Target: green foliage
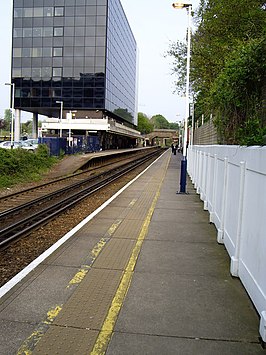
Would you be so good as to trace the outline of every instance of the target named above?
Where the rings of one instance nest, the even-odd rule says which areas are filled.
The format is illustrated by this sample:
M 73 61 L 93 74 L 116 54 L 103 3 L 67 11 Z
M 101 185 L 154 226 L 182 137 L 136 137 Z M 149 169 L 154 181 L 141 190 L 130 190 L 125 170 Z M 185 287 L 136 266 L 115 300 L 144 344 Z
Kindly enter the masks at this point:
M 8 123 L 10 123 L 12 118 L 12 110 L 10 109 L 6 109 L 4 115 L 4 120 Z
M 10 129 L 10 125 L 12 117 L 12 111 L 10 109 L 6 109 L 4 114 L 4 118 L 0 119 L 0 129 L 8 130 Z
M 142 134 L 147 134 L 153 131 L 153 125 L 150 121 L 148 117 L 144 113 L 140 112 L 138 114 L 138 124 L 137 128 L 141 133 Z
M 169 125 L 169 129 L 176 130 L 180 129 L 179 128 L 179 124 L 178 123 L 174 123 L 170 122 Z
M 265 38 L 251 40 L 246 43 L 239 46 L 231 55 L 226 62 L 225 68 L 220 73 L 214 81 L 210 89 L 210 101 L 212 105 L 220 114 L 220 119 L 215 119 L 219 129 L 224 131 L 224 133 L 230 137 L 233 143 L 238 143 L 242 141 L 239 136 L 239 132 L 245 133 L 246 131 L 240 129 L 247 124 L 250 126 L 250 122 L 254 119 L 254 128 L 257 124 L 259 111 L 261 104 L 261 99 L 266 69 L 266 43 Z M 261 126 L 263 125 L 262 117 L 259 121 Z
M 249 120 L 248 120 L 244 123 L 242 127 L 238 128 L 237 134 L 238 136 L 239 144 L 249 146 L 253 145 L 257 145 L 261 146 L 266 144 L 265 139 L 266 131 L 266 127 L 262 127 L 261 122 L 258 118 L 254 118 Z
M 30 152 L 22 149 L 12 149 L 14 150 L 4 149 L 0 148 L 0 169 L 1 173 L 0 178 L 0 188 L 7 187 L 11 186 L 17 183 L 25 182 L 34 180 L 38 180 L 43 172 L 50 168 L 57 160 L 55 157 L 49 157 L 47 147 L 44 145 L 40 145 L 35 153 Z
M 265 80 L 266 76 L 266 20 L 265 1 L 253 0 L 201 0 L 199 7 L 194 15 L 194 21 L 198 27 L 192 37 L 192 50 L 190 83 L 196 99 L 195 114 L 196 121 L 203 113 L 206 117 L 212 112 L 223 143 L 235 144 L 244 142 L 258 144 L 261 140 L 261 132 L 257 129 L 258 121 L 263 132 L 266 119 L 263 115 L 262 103 L 266 88 Z M 178 89 L 184 85 L 184 76 L 185 68 L 184 53 L 180 50 L 182 46 L 179 42 L 176 47 L 172 46 L 168 54 L 174 56 L 179 63 L 175 63 L 175 70 L 178 75 Z M 253 133 L 249 136 L 250 131 L 244 127 L 252 128 Z
M 155 129 L 169 129 L 169 122 L 167 121 L 165 117 L 159 114 L 157 115 L 152 116 L 151 121 Z
M 5 121 L 3 120 L 5 119 L 0 119 L 0 129 L 4 129 L 6 125 Z
M 187 44 L 180 41 L 175 42 L 177 43 L 172 42 L 170 43 L 170 47 L 166 54 L 166 56 L 172 57 L 173 61 L 173 64 L 172 73 L 175 77 L 175 81 L 174 82 L 176 90 L 177 93 L 181 95 L 185 93 L 186 89 L 186 67 L 187 59 L 186 61 L 187 55 Z

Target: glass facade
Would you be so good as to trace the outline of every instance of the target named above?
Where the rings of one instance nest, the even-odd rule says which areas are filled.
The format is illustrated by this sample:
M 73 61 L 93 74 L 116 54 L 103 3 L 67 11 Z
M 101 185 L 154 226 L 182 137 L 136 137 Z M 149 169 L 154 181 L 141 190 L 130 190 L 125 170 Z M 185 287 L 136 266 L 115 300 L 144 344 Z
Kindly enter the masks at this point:
M 64 110 L 105 110 L 133 123 L 135 112 L 136 80 L 136 43 L 119 0 L 14 0 L 13 15 L 12 81 L 15 85 L 15 108 L 50 116 L 58 117 L 58 101 L 63 101 Z

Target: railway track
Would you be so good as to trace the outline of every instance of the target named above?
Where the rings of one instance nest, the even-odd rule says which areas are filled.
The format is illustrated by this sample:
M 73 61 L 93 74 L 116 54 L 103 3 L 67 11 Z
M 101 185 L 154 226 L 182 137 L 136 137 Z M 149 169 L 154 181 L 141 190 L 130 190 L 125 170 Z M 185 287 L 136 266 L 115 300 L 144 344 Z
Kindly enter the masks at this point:
M 93 175 L 94 175 L 98 172 L 105 171 L 110 166 L 119 166 L 125 162 L 130 162 L 136 159 L 137 156 L 141 157 L 147 154 L 145 151 L 138 151 L 136 155 L 117 157 L 111 159 L 107 157 L 110 160 L 102 162 L 98 165 L 90 167 L 81 172 L 75 173 L 69 176 L 61 177 L 34 187 L 25 189 L 21 191 L 4 196 L 0 198 L 0 214 L 10 209 L 21 205 L 34 200 L 38 197 L 41 197 L 58 190 L 64 187 L 70 186 L 76 182 L 81 182 Z M 0 229 L 1 227 L 1 220 L 0 222 Z
M 51 186 L 47 185 L 37 187 L 37 190 L 33 189 L 22 192 L 32 195 L 25 200 L 20 195 L 9 197 L 21 201 L 15 206 L 9 206 L 10 202 L 7 204 L 9 207 L 0 212 L 0 248 L 5 248 L 12 242 L 17 239 L 26 236 L 34 230 L 47 223 L 66 210 L 72 207 L 79 202 L 95 193 L 112 182 L 122 177 L 146 162 L 158 156 L 162 152 L 158 150 L 147 155 L 131 159 L 103 172 L 96 174 L 91 172 L 87 177 L 85 173 L 82 178 L 80 173 L 78 179 L 75 175 L 72 181 L 64 182 L 65 186 L 55 187 L 56 182 L 53 182 Z

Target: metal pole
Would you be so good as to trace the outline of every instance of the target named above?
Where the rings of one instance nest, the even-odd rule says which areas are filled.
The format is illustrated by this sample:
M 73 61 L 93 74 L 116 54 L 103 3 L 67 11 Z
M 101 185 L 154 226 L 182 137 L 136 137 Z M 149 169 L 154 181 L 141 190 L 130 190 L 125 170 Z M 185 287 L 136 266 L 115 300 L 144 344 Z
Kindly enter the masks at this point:
M 56 103 L 60 103 L 60 126 L 59 128 L 60 132 L 59 137 L 62 138 L 62 126 L 63 110 L 63 101 L 56 101 Z
M 60 138 L 62 138 L 62 125 L 63 111 L 63 101 L 61 101 L 60 104 Z
M 69 144 L 69 148 L 71 145 L 71 128 L 72 116 L 72 112 L 70 109 L 69 118 L 69 138 L 68 142 Z
M 187 50 L 187 61 L 186 80 L 186 101 L 185 120 L 185 131 L 184 138 L 185 148 L 183 151 L 183 156 L 186 157 L 187 155 L 187 130 L 188 126 L 189 108 L 189 83 L 190 77 L 189 79 L 190 73 L 190 52 L 191 32 L 191 26 L 190 22 L 191 16 L 191 10 L 192 6 L 190 4 L 187 9 L 188 15 L 188 31 Z
M 191 14 L 192 6 L 190 3 L 187 7 L 188 19 L 188 29 L 187 50 L 187 68 L 186 75 L 187 73 L 186 90 L 186 108 L 185 112 L 184 133 L 184 137 L 183 156 L 181 162 L 180 186 L 180 193 L 186 193 L 186 183 L 187 161 L 187 144 L 188 139 L 187 132 L 188 128 L 189 106 L 189 85 L 190 63 L 190 54 L 191 32 Z
M 14 106 L 15 94 L 15 84 L 13 83 L 11 83 L 12 89 L 12 112 L 11 129 L 11 149 L 13 148 L 14 144 L 14 120 L 15 112 L 14 112 L 15 110 Z
M 15 83 L 5 83 L 5 85 L 8 85 L 12 87 L 12 96 L 11 107 L 12 111 L 11 122 L 11 149 L 13 149 L 14 143 L 14 118 L 15 114 L 14 109 L 15 111 L 14 107 L 15 93 Z
M 192 108 L 190 114 L 191 112 L 192 120 L 191 136 L 190 142 L 189 140 L 189 145 L 192 146 L 193 146 L 194 138 L 194 123 L 195 125 L 194 118 L 194 108 L 195 110 L 194 99 L 193 102 L 190 107 Z
M 71 121 L 72 116 L 71 118 L 71 116 L 72 114 L 70 110 L 69 123 L 69 146 L 70 146 L 71 132 L 71 126 L 70 128 Z

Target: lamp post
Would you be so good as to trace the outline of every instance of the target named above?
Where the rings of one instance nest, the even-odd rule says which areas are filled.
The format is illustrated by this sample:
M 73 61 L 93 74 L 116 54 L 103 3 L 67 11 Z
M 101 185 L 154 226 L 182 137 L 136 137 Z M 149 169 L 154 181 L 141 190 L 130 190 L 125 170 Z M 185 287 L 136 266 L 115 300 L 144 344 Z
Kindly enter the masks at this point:
M 56 101 L 56 103 L 60 104 L 60 133 L 59 137 L 62 138 L 62 126 L 63 110 L 63 101 Z
M 180 193 L 186 193 L 186 182 L 187 160 L 187 142 L 188 138 L 187 133 L 188 128 L 189 106 L 189 85 L 190 63 L 190 53 L 191 31 L 191 16 L 192 4 L 182 3 L 177 2 L 179 3 L 173 3 L 172 6 L 176 9 L 181 9 L 185 8 L 187 9 L 188 19 L 188 26 L 187 49 L 187 57 L 186 80 L 186 106 L 185 110 L 184 133 L 184 139 L 183 156 L 181 162 L 180 186 Z
M 193 144 L 194 140 L 194 116 L 195 118 L 194 113 L 195 107 L 194 102 L 194 98 L 192 104 L 190 104 L 190 114 L 192 118 L 191 131 L 191 133 L 189 142 L 190 148 Z
M 76 110 L 72 111 L 71 109 L 68 114 L 67 112 L 67 114 L 69 122 L 69 127 L 68 138 L 69 148 L 71 145 L 71 127 L 72 117 L 76 115 L 74 114 L 78 111 Z
M 14 143 L 14 107 L 15 91 L 15 83 L 6 83 L 4 84 L 12 87 L 12 101 L 11 105 L 12 109 L 11 126 L 11 149 L 13 149 Z

